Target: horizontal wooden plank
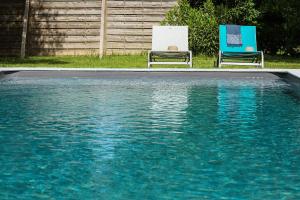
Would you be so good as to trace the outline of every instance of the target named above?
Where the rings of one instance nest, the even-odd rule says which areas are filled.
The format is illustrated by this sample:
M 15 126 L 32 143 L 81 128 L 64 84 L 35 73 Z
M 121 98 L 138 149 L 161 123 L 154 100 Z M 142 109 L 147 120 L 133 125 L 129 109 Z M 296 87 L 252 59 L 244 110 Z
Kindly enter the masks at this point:
M 153 29 L 151 28 L 155 25 L 160 25 L 160 22 L 115 22 L 113 23 L 108 23 L 107 25 L 107 29 Z
M 81 15 L 75 16 L 71 15 L 67 16 L 60 16 L 42 15 L 33 15 L 35 16 L 31 16 L 30 19 L 31 21 L 40 22 L 48 22 L 52 21 L 59 22 L 91 22 L 95 21 L 100 22 L 101 18 L 101 16 L 99 15 L 86 15 L 88 16 Z
M 3 29 L 5 30 L 0 31 L 0 35 L 1 37 L 5 36 L 14 37 L 18 37 L 22 34 L 22 30 L 18 29 L 11 29 L 7 30 Z
M 22 33 L 22 29 L 20 28 L 11 28 L 7 29 L 2 29 L 0 32 L 0 36 L 1 36 L 0 38 L 20 38 Z
M 23 19 L 21 15 L 0 15 L 0 22 L 22 22 L 22 18 Z
M 95 42 L 99 43 L 100 41 L 100 37 L 98 36 L 36 36 L 31 38 L 30 37 L 30 42 L 34 43 L 45 42 L 66 42 L 70 43 L 83 42 Z
M 14 48 L 16 49 L 10 48 L 6 48 L 8 49 L 0 49 L 0 55 L 3 56 L 19 56 L 20 54 L 20 48 Z
M 100 32 L 100 30 L 98 29 L 31 29 L 30 31 L 30 35 L 32 35 L 32 37 L 43 36 L 62 36 L 60 37 L 69 36 L 99 36 Z
M 41 49 L 37 48 L 39 49 L 29 49 L 28 51 L 29 55 L 36 56 L 46 56 L 50 55 L 52 56 L 69 55 L 75 56 L 82 55 L 90 55 L 92 56 L 100 54 L 98 49 Z
M 151 36 L 152 34 L 152 29 L 108 29 L 107 31 L 107 35 L 138 35 Z
M 109 8 L 107 12 L 108 15 L 164 15 L 170 9 L 166 8 L 153 8 L 151 9 L 147 8 L 143 8 L 127 9 L 113 8 Z
M 21 42 L 21 37 L 4 37 L 6 36 L 0 38 L 0 46 L 5 43 L 18 43 L 20 46 Z
M 151 43 L 152 39 L 152 37 L 150 36 L 128 36 L 112 35 L 108 35 L 106 38 L 107 41 L 110 42 L 125 42 L 123 41 L 128 42 L 142 42 Z
M 5 29 L 18 28 L 22 28 L 23 26 L 22 22 L 0 22 L 0 28 L 1 30 Z
M 52 21 L 50 22 L 44 22 L 32 23 L 30 27 L 30 29 L 100 29 L 100 24 L 97 20 L 97 22 L 87 22 L 81 21 L 83 22 L 60 22 Z
M 47 8 L 51 9 L 54 8 L 97 8 L 95 7 L 101 8 L 101 0 L 97 1 L 79 1 L 71 2 L 73 1 L 68 2 L 66 1 L 58 2 L 60 1 L 52 2 L 46 1 L 32 0 L 31 3 L 31 7 L 34 8 L 39 8 L 41 7 L 46 9 Z
M 140 7 L 147 8 L 145 7 L 151 8 L 155 8 L 159 7 L 170 8 L 176 5 L 177 3 L 175 0 L 171 1 L 134 1 L 115 1 L 111 0 L 107 2 L 108 9 L 109 8 L 136 8 Z
M 80 8 L 80 9 L 69 8 L 65 7 L 67 8 L 61 8 L 57 9 L 51 8 L 44 9 L 46 8 L 38 9 L 31 10 L 31 15 L 101 15 L 101 8 L 92 8 L 84 9 Z
M 130 49 L 107 49 L 106 51 L 106 55 L 135 55 L 142 54 L 147 52 L 147 50 L 137 49 L 138 50 Z
M 0 49 L 17 49 L 21 47 L 21 42 L 16 42 L 12 41 L 2 42 L 0 40 Z
M 113 15 L 111 16 L 107 16 L 107 21 L 110 22 L 114 23 L 115 22 L 159 22 L 163 20 L 164 18 L 164 16 L 151 16 L 147 15 L 143 16 L 139 15 L 131 15 L 133 16 L 125 15 L 127 16 L 119 15 Z
M 1 0 L 1 3 L 0 4 L 10 3 L 14 4 L 17 3 L 21 3 L 25 1 L 23 0 Z
M 107 42 L 106 46 L 107 46 L 108 49 L 151 49 L 151 43 L 127 43 L 123 42 L 125 43 L 115 42 Z
M 16 8 L 13 8 L 15 7 L 10 8 L 0 7 L 0 15 L 18 15 L 22 16 L 24 11 L 23 12 L 23 8 L 18 8 L 20 9 Z
M 25 3 L 25 1 L 23 0 L 23 2 L 6 2 L 8 3 L 2 2 L 1 1 L 0 5 L 1 10 L 2 8 L 7 9 L 22 9 L 24 7 Z
M 98 49 L 99 47 L 99 42 L 83 43 L 85 42 L 81 43 L 77 42 L 78 43 L 66 43 L 62 42 L 48 43 L 37 43 L 31 42 L 30 44 L 30 48 L 34 48 L 57 49 L 92 49 Z

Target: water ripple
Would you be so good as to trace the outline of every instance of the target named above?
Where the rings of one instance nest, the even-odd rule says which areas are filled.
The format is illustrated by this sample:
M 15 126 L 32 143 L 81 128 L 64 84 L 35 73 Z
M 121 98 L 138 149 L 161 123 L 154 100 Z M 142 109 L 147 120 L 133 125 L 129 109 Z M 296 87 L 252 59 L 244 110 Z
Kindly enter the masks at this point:
M 268 79 L 236 79 L 232 80 L 218 79 L 145 79 L 61 79 L 13 78 L 0 81 L 0 165 L 0 199 L 300 199 L 300 101 L 292 92 L 293 88 L 284 81 Z

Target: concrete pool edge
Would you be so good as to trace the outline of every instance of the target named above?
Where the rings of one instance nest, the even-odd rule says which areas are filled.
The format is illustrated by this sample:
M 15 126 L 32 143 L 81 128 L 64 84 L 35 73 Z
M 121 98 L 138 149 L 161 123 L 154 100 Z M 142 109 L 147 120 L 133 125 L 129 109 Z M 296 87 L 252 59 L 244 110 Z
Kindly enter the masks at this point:
M 61 71 L 68 72 L 214 72 L 219 73 L 217 72 L 245 73 L 282 73 L 290 75 L 300 80 L 300 69 L 204 69 L 186 68 L 188 69 L 182 68 L 164 68 L 148 69 L 142 68 L 144 69 L 134 68 L 42 68 L 20 67 L 13 67 L 11 68 L 0 68 L 0 73 L 26 72 L 32 72 L 36 71 L 45 72 L 49 71 L 50 72 L 57 72 Z

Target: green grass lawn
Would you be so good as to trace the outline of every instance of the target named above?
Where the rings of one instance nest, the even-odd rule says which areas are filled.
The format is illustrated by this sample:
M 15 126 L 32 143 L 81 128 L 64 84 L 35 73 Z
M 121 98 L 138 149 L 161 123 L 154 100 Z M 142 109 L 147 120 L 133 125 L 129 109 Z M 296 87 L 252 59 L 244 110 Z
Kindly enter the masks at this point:
M 53 57 L 47 56 L 41 56 L 29 57 L 25 59 L 15 58 L 10 57 L 4 58 L 0 58 L 0 67 L 60 67 L 93 68 L 147 68 L 147 55 L 135 55 L 119 56 L 113 55 L 115 56 L 106 56 L 101 59 L 95 56 L 57 56 Z M 296 68 L 300 69 L 300 58 L 295 58 L 285 57 L 275 56 L 277 57 L 266 56 L 265 61 L 265 68 Z M 216 58 L 212 57 L 199 56 L 195 56 L 193 60 L 194 64 L 194 68 L 213 68 Z M 165 68 L 176 67 L 185 67 L 187 66 L 163 65 L 159 65 L 154 67 L 157 68 L 163 67 Z M 246 67 L 232 67 L 230 66 L 226 68 L 248 68 Z

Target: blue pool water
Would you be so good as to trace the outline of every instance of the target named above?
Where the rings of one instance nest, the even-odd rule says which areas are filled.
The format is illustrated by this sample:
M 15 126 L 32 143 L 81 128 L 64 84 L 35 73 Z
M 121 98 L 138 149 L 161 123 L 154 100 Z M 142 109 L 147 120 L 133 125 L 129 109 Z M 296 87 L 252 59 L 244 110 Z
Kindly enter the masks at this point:
M 109 200 L 120 199 L 228 199 L 232 200 L 261 199 L 267 200 L 282 199 L 300 199 L 300 98 L 293 87 L 281 79 L 249 78 L 238 78 L 234 79 L 218 78 L 138 78 L 99 79 L 93 78 L 59 78 L 13 77 L 0 80 L 0 199 L 105 199 Z

